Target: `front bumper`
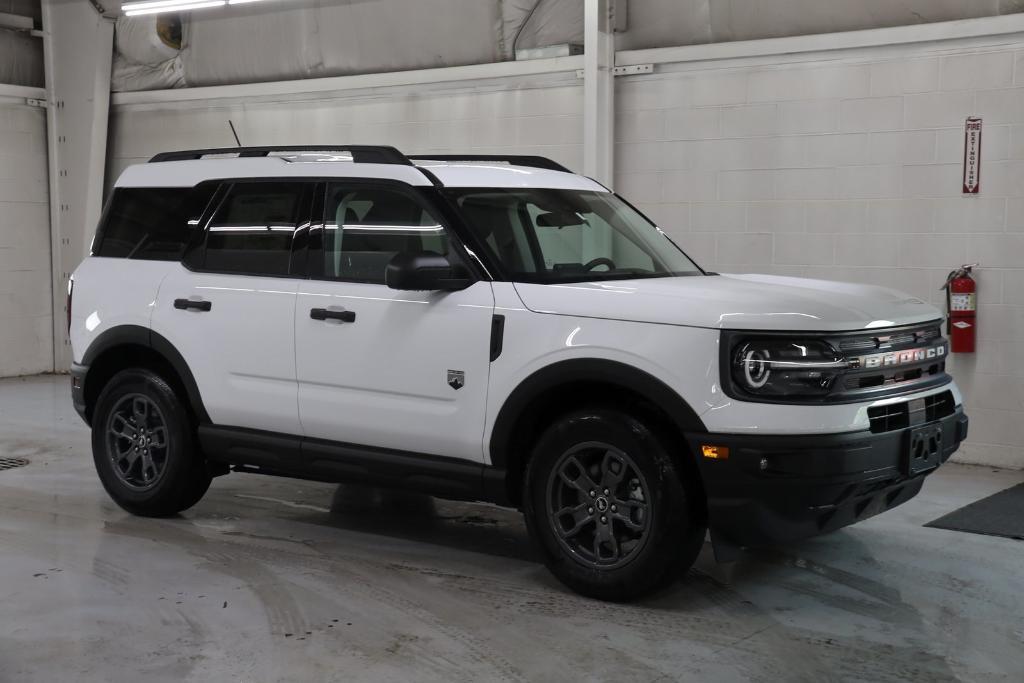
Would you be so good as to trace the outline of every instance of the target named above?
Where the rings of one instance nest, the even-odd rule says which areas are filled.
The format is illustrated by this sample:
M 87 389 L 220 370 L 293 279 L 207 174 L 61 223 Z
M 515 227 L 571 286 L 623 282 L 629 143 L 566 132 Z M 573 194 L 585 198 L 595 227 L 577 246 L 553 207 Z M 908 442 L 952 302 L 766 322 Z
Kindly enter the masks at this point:
M 918 493 L 926 476 L 954 453 L 967 434 L 968 419 L 959 405 L 952 414 L 933 422 L 881 433 L 862 432 L 822 435 L 772 435 L 688 434 L 691 451 L 696 454 L 707 497 L 709 525 L 716 548 L 733 546 L 752 547 L 784 542 L 828 532 L 864 519 L 904 503 Z M 911 457 L 912 433 L 940 427 L 942 438 L 931 460 L 922 465 Z M 703 458 L 701 446 L 707 444 L 729 447 L 728 459 Z

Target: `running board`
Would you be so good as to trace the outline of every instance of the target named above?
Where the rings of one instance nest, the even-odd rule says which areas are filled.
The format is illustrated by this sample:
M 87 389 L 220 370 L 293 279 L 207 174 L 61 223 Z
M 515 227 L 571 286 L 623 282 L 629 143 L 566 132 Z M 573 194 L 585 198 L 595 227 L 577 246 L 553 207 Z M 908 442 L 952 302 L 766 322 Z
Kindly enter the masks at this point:
M 206 457 L 212 461 L 230 466 L 237 471 L 266 474 L 334 483 L 361 483 L 374 486 L 415 491 L 447 499 L 489 502 L 509 506 L 505 485 L 505 470 L 461 459 L 365 446 L 236 427 L 225 427 L 206 424 L 198 427 L 199 440 Z

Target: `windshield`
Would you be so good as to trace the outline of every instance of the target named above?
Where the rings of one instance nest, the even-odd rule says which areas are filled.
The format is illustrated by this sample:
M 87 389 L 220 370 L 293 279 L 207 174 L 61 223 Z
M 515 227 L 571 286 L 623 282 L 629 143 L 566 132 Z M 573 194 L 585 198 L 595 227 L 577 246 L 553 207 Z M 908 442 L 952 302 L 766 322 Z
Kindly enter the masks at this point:
M 697 275 L 703 272 L 662 231 L 614 194 L 594 191 L 509 188 L 466 188 L 449 190 L 449 195 L 460 209 L 465 219 L 491 253 L 491 257 L 502 264 L 511 279 L 520 282 L 553 283 Z

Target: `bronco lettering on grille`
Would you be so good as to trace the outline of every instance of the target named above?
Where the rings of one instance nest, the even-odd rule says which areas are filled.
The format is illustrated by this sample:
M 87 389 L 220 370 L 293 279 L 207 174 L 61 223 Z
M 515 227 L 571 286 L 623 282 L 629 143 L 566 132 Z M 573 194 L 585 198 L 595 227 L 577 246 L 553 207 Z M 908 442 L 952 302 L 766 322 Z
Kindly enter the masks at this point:
M 869 369 L 874 368 L 891 367 L 941 358 L 946 355 L 946 344 L 927 348 L 910 349 L 888 353 L 883 353 L 850 358 L 849 363 L 851 368 L 864 368 Z

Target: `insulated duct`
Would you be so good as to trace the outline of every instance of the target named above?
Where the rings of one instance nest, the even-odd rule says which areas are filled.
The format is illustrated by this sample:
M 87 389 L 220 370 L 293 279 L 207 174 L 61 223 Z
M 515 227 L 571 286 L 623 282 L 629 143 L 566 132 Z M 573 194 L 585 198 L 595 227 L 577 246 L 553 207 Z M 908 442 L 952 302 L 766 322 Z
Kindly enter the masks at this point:
M 131 91 L 185 87 L 184 71 L 181 56 L 183 22 L 180 14 L 149 15 L 133 18 L 120 17 L 115 24 L 115 52 L 112 76 L 112 89 L 116 91 Z

